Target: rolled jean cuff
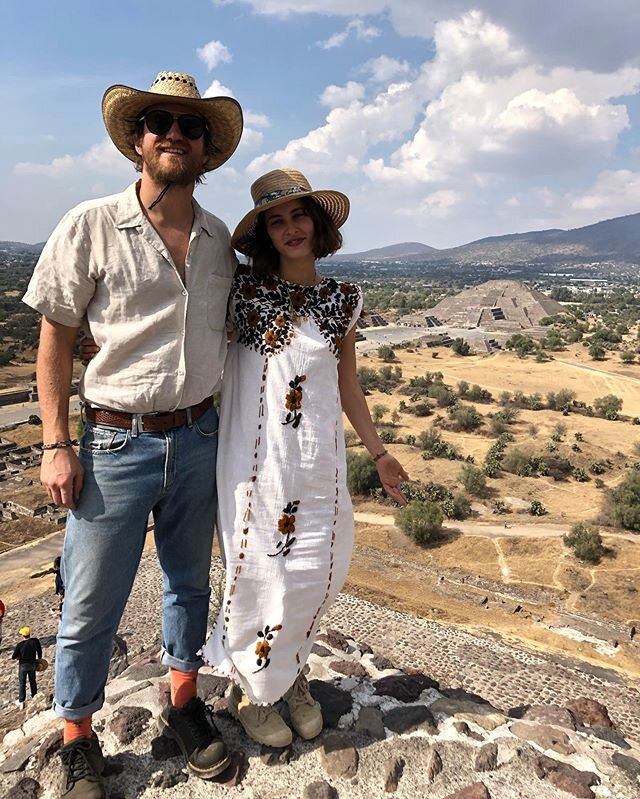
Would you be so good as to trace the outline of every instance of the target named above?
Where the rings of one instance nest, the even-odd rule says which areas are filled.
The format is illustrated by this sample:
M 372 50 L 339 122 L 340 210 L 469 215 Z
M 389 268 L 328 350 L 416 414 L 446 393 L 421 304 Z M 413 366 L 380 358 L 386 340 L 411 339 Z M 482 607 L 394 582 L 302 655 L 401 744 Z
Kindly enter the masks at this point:
M 99 698 L 90 704 L 80 708 L 70 708 L 59 705 L 54 698 L 53 710 L 57 716 L 70 721 L 78 721 L 92 715 L 102 708 L 105 697 L 103 691 Z
M 204 661 L 199 658 L 194 661 L 188 661 L 179 659 L 171 655 L 163 648 L 161 651 L 161 663 L 179 671 L 188 672 L 196 672 L 204 665 Z

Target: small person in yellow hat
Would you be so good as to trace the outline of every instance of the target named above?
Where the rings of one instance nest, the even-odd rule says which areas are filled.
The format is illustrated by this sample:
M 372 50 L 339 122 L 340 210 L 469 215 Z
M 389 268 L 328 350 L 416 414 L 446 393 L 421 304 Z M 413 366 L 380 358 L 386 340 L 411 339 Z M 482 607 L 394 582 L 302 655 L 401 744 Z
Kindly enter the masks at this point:
M 24 708 L 26 697 L 26 683 L 28 678 L 30 687 L 31 697 L 35 696 L 37 690 L 36 673 L 38 661 L 42 659 L 42 651 L 41 644 L 38 638 L 31 636 L 31 628 L 28 626 L 24 626 L 19 630 L 19 634 L 24 638 L 16 645 L 11 658 L 18 661 L 19 665 L 19 694 L 16 704 L 19 708 Z

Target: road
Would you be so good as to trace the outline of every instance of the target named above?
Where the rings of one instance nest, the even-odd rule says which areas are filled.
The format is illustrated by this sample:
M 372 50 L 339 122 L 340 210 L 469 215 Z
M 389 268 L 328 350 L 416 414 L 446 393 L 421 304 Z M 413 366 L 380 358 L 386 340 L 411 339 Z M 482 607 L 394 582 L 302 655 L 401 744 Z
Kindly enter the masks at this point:
M 494 538 L 501 537 L 546 538 L 558 538 L 570 532 L 571 525 L 520 523 L 522 522 L 493 523 L 460 521 L 446 523 L 444 530 L 457 531 L 468 536 L 478 536 Z M 355 522 L 384 526 L 395 526 L 394 516 L 388 515 L 355 512 Z M 602 536 L 626 540 L 640 545 L 640 536 L 632 533 L 624 533 L 601 531 Z
M 0 408 L 0 427 L 20 422 L 27 421 L 29 416 L 33 414 L 40 416 L 40 407 L 38 402 L 28 402 L 12 405 L 8 405 Z M 79 409 L 79 400 L 73 397 L 70 401 L 70 412 L 77 412 Z

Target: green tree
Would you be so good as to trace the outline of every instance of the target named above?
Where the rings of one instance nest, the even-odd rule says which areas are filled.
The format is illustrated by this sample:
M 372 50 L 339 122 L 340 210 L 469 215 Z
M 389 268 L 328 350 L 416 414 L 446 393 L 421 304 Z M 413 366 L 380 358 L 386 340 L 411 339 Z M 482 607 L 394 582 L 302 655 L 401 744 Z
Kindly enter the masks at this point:
M 379 358 L 385 362 L 389 363 L 397 360 L 393 347 L 387 344 L 384 344 L 378 347 L 377 353 Z
M 351 495 L 367 495 L 377 488 L 381 488 L 381 484 L 376 466 L 371 457 L 366 454 L 347 451 L 347 486 Z
M 395 524 L 408 536 L 419 544 L 425 544 L 431 542 L 441 534 L 443 518 L 443 513 L 439 506 L 434 502 L 426 500 L 416 500 L 395 512 Z
M 538 500 L 532 500 L 528 512 L 530 515 L 539 516 L 545 515 L 547 512 L 545 508 L 542 503 Z
M 571 548 L 576 558 L 582 561 L 594 563 L 599 563 L 606 550 L 603 545 L 602 538 L 597 528 L 592 525 L 580 522 L 576 524 L 572 527 L 571 532 L 563 537 L 564 544 Z
M 624 351 L 620 353 L 620 358 L 622 362 L 626 365 L 633 364 L 635 360 L 635 353 L 631 351 Z
M 611 420 L 617 420 L 623 405 L 623 400 L 614 395 L 610 394 L 599 398 L 594 401 L 594 408 L 601 417 Z
M 588 352 L 590 357 L 594 360 L 604 360 L 606 356 L 606 350 L 601 344 L 597 342 L 593 342 L 589 347 Z
M 465 356 L 469 355 L 470 351 L 470 345 L 462 338 L 455 338 L 451 346 L 454 353 L 461 356 Z
M 461 468 L 458 478 L 468 493 L 475 495 L 482 495 L 486 488 L 486 476 L 482 470 L 468 463 L 464 463 Z
M 613 490 L 610 499 L 610 509 L 615 521 L 623 527 L 635 531 L 640 531 L 640 470 L 635 469 L 630 472 L 622 483 Z
M 374 404 L 371 409 L 371 413 L 374 423 L 379 423 L 384 417 L 389 410 L 388 406 L 381 404 Z

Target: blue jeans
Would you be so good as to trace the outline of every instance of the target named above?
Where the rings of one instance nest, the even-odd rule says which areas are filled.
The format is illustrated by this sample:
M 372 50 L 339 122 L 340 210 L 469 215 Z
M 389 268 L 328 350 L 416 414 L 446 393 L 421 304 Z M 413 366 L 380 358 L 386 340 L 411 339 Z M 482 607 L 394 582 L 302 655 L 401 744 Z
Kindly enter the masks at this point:
M 216 507 L 215 475 L 218 417 L 213 407 L 192 425 L 157 433 L 139 433 L 87 423 L 80 445 L 80 459 L 85 469 L 84 484 L 77 508 L 69 513 L 61 566 L 65 579 L 65 600 L 57 640 L 54 708 L 57 714 L 72 721 L 86 717 L 102 707 L 113 640 L 131 590 L 144 546 L 149 514 L 154 517 L 156 549 L 164 578 L 162 633 L 162 663 L 184 671 L 195 671 L 203 664 L 197 653 L 205 640 L 210 592 L 209 575 Z

